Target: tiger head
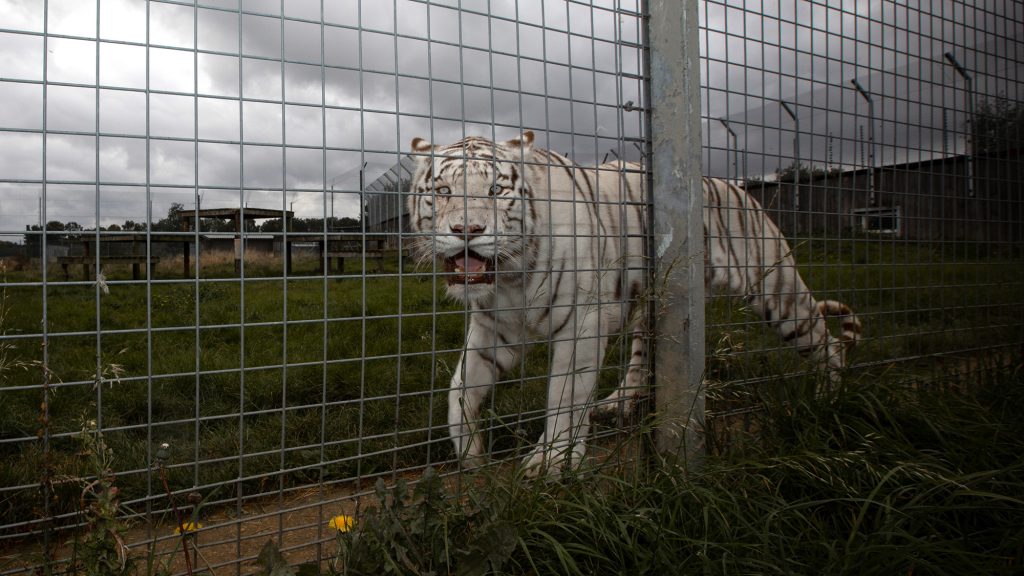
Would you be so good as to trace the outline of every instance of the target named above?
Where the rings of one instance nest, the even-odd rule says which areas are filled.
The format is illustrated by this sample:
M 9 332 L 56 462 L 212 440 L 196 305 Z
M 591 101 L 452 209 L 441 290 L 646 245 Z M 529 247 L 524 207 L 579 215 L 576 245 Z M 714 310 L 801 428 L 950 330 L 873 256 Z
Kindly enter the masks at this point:
M 420 138 L 413 139 L 411 146 L 413 152 L 420 154 L 408 197 L 411 232 L 419 235 L 410 246 L 419 261 L 437 260 L 446 277 L 448 295 L 463 301 L 477 300 L 492 292 L 495 284 L 517 283 L 532 264 L 529 240 L 535 220 L 531 190 L 526 174 L 526 164 L 532 157 L 533 132 L 527 131 L 520 138 L 498 143 L 479 137 L 469 137 L 449 145 L 434 145 Z

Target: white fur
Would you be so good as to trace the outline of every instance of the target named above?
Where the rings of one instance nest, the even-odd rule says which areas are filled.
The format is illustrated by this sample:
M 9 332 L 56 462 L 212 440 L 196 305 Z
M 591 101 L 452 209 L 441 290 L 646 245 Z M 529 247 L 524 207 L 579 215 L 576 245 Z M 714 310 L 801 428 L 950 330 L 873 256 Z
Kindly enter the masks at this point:
M 618 335 L 628 322 L 633 302 L 645 279 L 644 239 L 639 233 L 643 211 L 640 173 L 626 174 L 618 164 L 585 169 L 554 153 L 533 149 L 531 132 L 519 139 L 499 144 L 474 139 L 436 148 L 417 140 L 413 150 L 432 153 L 421 158 L 409 199 L 414 231 L 423 233 L 417 245 L 423 258 L 456 256 L 468 248 L 482 256 L 496 259 L 494 284 L 449 284 L 448 295 L 464 302 L 470 310 L 466 344 L 450 385 L 448 427 L 456 450 L 467 466 L 483 462 L 484 446 L 478 426 L 484 399 L 503 370 L 516 366 L 528 341 L 549 340 L 551 357 L 545 430 L 525 464 L 531 474 L 547 470 L 557 473 L 563 465 L 579 462 L 583 458 L 597 376 L 610 338 Z M 513 170 L 519 175 L 515 186 L 493 196 L 488 193 L 499 173 L 509 178 Z M 606 221 L 621 213 L 627 213 L 629 235 L 621 227 Z M 452 232 L 471 228 L 479 232 L 473 236 Z M 586 177 L 590 187 L 576 186 Z M 633 378 L 639 383 L 639 364 Z

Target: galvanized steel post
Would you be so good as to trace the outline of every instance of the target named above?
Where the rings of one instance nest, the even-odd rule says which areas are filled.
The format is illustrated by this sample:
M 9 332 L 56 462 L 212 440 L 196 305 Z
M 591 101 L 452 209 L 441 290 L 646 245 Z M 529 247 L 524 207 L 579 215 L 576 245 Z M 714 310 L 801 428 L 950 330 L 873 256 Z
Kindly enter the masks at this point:
M 654 0 L 649 3 L 648 29 L 653 190 L 653 232 L 655 279 L 658 300 L 654 314 L 655 347 L 653 360 L 656 406 L 658 419 L 657 448 L 662 454 L 679 457 L 692 466 L 703 455 L 704 394 L 702 386 L 705 350 L 704 342 L 703 203 L 701 176 L 701 126 L 698 15 L 698 0 Z

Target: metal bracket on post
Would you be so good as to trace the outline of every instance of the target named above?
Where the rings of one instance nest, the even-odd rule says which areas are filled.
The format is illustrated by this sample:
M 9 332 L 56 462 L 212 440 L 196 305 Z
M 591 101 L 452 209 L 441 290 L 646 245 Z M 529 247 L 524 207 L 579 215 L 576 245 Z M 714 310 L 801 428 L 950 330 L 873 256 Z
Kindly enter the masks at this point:
M 650 0 L 648 30 L 651 125 L 654 285 L 655 289 L 653 366 L 657 425 L 656 447 L 663 455 L 677 458 L 689 467 L 698 465 L 704 453 L 704 403 L 703 378 L 705 350 L 704 344 L 703 199 L 701 172 L 701 140 L 698 8 L 697 0 Z

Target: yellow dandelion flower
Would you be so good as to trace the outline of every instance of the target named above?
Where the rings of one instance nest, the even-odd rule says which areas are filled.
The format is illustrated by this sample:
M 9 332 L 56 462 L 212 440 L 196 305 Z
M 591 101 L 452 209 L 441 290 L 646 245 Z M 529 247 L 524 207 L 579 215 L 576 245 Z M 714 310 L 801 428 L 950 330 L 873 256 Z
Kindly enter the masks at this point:
M 342 533 L 347 532 L 353 527 L 355 521 L 353 517 L 346 515 L 339 515 L 334 517 L 329 521 L 328 526 Z
M 196 522 L 185 522 L 174 529 L 175 534 L 190 534 L 197 531 L 203 527 L 202 523 Z

